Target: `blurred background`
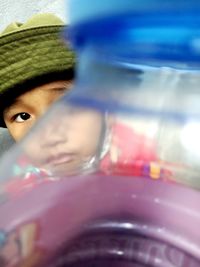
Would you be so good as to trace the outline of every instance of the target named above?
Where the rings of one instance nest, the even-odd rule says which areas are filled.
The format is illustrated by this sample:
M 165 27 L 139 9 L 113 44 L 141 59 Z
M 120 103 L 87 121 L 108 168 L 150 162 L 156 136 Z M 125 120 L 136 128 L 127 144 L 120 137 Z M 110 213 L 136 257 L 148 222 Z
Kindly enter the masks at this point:
M 56 14 L 64 21 L 68 24 L 68 17 L 66 13 L 66 7 L 64 8 L 65 7 L 68 0 L 20 0 L 16 1 L 10 0 L 0 0 L 0 32 L 9 24 L 14 21 L 22 22 L 23 23 L 24 22 L 30 17 L 34 14 L 48 12 Z M 9 148 L 13 143 L 13 141 L 6 129 L 0 128 L 0 158 L 4 152 L 9 149 Z

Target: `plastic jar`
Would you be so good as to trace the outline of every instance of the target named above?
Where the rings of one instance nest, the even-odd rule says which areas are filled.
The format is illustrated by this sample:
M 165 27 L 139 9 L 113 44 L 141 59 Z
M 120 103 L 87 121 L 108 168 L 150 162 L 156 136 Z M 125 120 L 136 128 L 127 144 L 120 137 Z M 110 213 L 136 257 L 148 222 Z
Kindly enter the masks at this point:
M 199 94 L 200 64 L 199 17 L 200 5 L 195 1 L 156 1 L 112 0 L 108 1 L 70 0 L 70 27 L 66 29 L 65 38 L 69 36 L 78 56 L 76 81 L 72 92 L 54 105 L 48 114 L 26 139 L 13 150 L 12 157 L 7 157 L 1 163 L 4 169 L 1 175 L 6 179 L 3 189 L 5 193 L 10 193 L 10 198 L 0 205 L 0 226 L 2 230 L 2 251 L 10 237 L 15 233 L 22 244 L 31 237 L 32 253 L 24 256 L 22 263 L 26 260 L 34 266 L 77 266 L 91 266 L 140 267 L 144 266 L 177 267 L 198 267 L 200 262 L 200 236 L 199 151 L 200 113 Z M 37 182 L 31 180 L 27 184 L 27 177 L 21 174 L 21 179 L 11 179 L 9 164 L 15 162 L 24 151 L 28 151 L 33 164 L 45 159 L 40 157 L 44 151 L 48 159 L 44 176 L 39 172 Z M 49 160 L 49 153 L 44 144 L 54 148 L 55 158 Z M 36 147 L 45 147 L 40 153 L 33 152 Z M 57 157 L 58 143 L 63 150 Z M 65 155 L 65 166 L 61 160 L 59 155 Z M 88 153 L 91 146 L 93 153 Z

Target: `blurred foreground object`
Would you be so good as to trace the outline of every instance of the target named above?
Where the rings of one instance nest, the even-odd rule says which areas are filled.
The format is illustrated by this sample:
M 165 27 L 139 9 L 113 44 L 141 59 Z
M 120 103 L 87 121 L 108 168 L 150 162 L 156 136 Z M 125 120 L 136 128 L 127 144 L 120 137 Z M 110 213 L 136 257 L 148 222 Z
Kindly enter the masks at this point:
M 130 0 L 102 1 L 91 6 L 87 0 L 83 1 L 70 0 L 71 26 L 65 32 L 66 40 L 69 36 L 78 54 L 77 79 L 71 94 L 58 101 L 27 138 L 12 150 L 12 158 L 10 154 L 1 161 L 1 176 L 2 203 L 0 207 L 0 227 L 2 231 L 1 259 L 5 266 L 17 266 L 20 260 L 24 266 L 52 266 L 67 267 L 89 266 L 141 267 L 145 266 L 162 267 L 197 267 L 200 263 L 200 198 L 198 133 L 200 128 L 199 81 L 199 67 L 200 51 L 199 47 L 200 5 L 195 1 L 168 1 L 164 3 L 154 0 L 141 2 Z M 25 167 L 14 174 L 13 168 L 23 155 Z M 7 250 L 7 245 L 17 238 L 21 243 L 20 250 L 16 245 Z M 30 248 L 23 252 L 23 243 L 30 237 Z M 28 225 L 26 233 L 21 237 L 24 225 Z

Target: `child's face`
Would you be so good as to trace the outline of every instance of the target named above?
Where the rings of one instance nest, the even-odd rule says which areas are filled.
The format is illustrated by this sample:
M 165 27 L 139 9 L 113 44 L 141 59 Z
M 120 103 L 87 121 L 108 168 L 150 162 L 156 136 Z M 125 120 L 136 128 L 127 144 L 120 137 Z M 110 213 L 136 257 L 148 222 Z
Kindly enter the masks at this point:
M 3 113 L 5 123 L 10 133 L 16 142 L 22 139 L 22 138 L 35 123 L 45 112 L 51 104 L 64 94 L 65 91 L 71 87 L 72 82 L 60 81 L 55 81 L 57 82 L 52 82 L 35 88 L 21 95 L 15 99 L 14 103 L 4 110 L 4 115 Z
M 68 107 L 60 106 L 53 115 L 47 119 L 48 124 L 39 127 L 35 133 L 26 140 L 25 145 L 25 149 L 36 166 L 48 170 L 56 175 L 72 174 L 82 170 L 99 151 L 99 145 L 102 135 L 102 114 L 99 113 L 93 110 L 86 109 L 82 109 L 78 107 Z

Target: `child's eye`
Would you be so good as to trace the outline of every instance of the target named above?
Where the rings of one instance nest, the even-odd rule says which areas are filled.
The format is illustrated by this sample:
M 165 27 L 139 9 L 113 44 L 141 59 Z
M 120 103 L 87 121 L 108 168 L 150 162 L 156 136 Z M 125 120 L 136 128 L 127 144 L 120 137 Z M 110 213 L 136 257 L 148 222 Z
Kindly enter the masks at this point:
M 14 116 L 14 121 L 17 122 L 23 122 L 29 119 L 30 119 L 31 115 L 29 113 L 23 112 L 25 113 L 19 113 Z

